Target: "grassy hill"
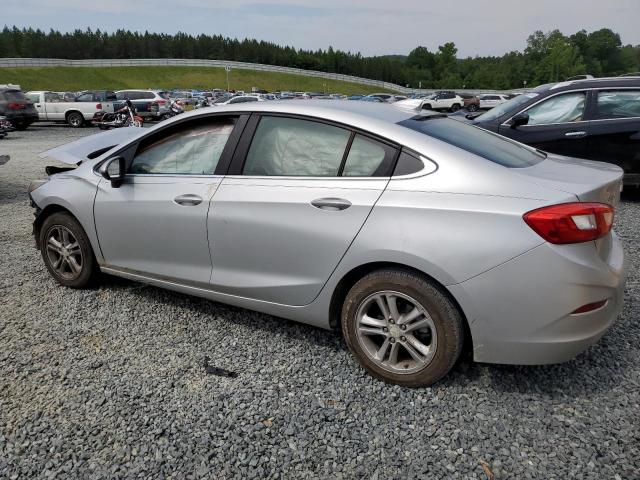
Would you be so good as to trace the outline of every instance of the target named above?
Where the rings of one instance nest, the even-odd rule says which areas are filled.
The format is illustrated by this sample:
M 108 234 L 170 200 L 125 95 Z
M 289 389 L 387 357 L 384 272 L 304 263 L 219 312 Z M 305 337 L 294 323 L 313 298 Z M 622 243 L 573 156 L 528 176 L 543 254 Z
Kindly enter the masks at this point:
M 226 88 L 226 76 L 223 68 L 202 67 L 146 66 L 144 67 L 58 67 L 36 68 L 0 68 L 0 83 L 11 83 L 20 85 L 25 90 L 78 91 L 88 89 L 108 89 L 115 90 L 131 88 L 201 89 Z M 249 91 L 254 87 L 272 91 L 312 91 L 351 94 L 381 92 L 379 88 L 352 83 L 300 75 L 249 70 L 233 69 L 229 74 L 230 89 Z

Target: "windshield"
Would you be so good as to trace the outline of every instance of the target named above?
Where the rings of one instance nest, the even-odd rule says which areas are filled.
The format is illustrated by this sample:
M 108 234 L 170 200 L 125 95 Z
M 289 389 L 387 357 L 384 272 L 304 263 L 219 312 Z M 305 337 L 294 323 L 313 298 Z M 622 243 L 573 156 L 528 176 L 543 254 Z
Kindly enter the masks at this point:
M 494 120 L 511 111 L 517 108 L 518 106 L 527 102 L 531 99 L 536 97 L 540 94 L 533 92 L 529 92 L 517 96 L 493 108 L 475 119 L 481 121 L 489 121 Z
M 444 117 L 432 116 L 420 116 L 412 117 L 397 124 L 427 135 L 506 167 L 513 168 L 521 168 L 535 165 L 546 158 L 546 154 L 527 146 L 477 127 Z

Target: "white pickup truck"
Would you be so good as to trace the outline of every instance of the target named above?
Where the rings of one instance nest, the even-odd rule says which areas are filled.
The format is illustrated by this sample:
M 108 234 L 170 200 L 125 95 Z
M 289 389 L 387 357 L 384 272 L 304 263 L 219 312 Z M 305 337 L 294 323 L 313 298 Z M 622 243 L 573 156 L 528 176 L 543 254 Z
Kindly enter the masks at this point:
M 77 128 L 92 120 L 97 112 L 114 112 L 113 102 L 116 98 L 115 93 L 110 91 L 99 91 L 83 92 L 73 101 L 64 101 L 58 93 L 47 91 L 31 91 L 26 93 L 27 98 L 33 103 L 38 113 L 40 121 L 62 121 L 67 123 L 72 127 Z

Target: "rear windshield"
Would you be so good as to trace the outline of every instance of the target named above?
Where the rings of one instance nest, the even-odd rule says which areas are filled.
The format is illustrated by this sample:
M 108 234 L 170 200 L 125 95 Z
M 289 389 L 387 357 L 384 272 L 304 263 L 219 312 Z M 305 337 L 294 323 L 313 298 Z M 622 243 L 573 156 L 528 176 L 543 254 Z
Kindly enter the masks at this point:
M 22 91 L 18 90 L 5 90 L 4 93 L 4 98 L 8 101 L 28 101 L 27 97 L 26 97 Z
M 446 118 L 414 117 L 397 123 L 405 127 L 425 134 L 509 168 L 520 168 L 532 166 L 547 158 L 545 154 L 527 146 L 462 122 Z

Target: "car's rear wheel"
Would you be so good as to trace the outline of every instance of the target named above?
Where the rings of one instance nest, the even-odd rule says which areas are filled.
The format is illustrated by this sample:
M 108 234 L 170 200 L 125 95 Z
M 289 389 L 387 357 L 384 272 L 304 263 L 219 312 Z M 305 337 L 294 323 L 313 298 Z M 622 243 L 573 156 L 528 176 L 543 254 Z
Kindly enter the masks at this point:
M 467 110 L 471 112 L 474 112 L 478 110 L 478 105 L 476 104 L 470 104 L 467 106 Z
M 84 124 L 84 118 L 82 114 L 78 112 L 72 112 L 67 115 L 67 122 L 71 127 L 75 128 L 79 128 L 83 126 Z
M 353 286 L 347 295 L 342 309 L 342 328 L 347 345 L 363 367 L 374 376 L 390 383 L 413 387 L 427 386 L 436 382 L 449 372 L 459 357 L 463 342 L 463 318 L 453 302 L 436 286 L 424 277 L 409 271 L 391 269 L 372 272 L 364 277 Z
M 458 111 L 460 109 L 460 105 L 456 103 L 457 104 L 453 104 L 451 108 L 451 111 L 454 112 Z
M 41 228 L 39 242 L 44 263 L 50 273 L 58 283 L 71 288 L 81 288 L 90 284 L 97 274 L 98 270 L 93 252 L 88 237 L 77 220 L 67 213 L 57 212 L 45 219 Z

